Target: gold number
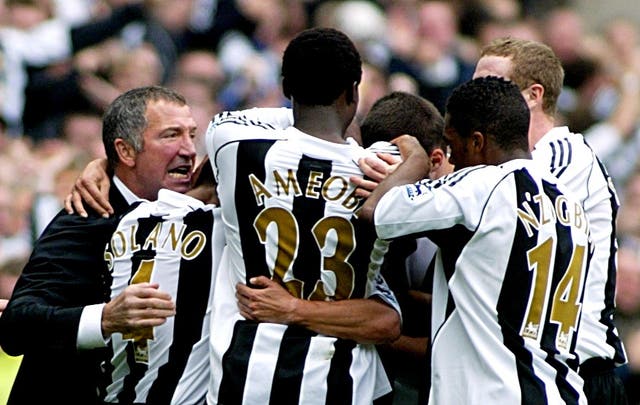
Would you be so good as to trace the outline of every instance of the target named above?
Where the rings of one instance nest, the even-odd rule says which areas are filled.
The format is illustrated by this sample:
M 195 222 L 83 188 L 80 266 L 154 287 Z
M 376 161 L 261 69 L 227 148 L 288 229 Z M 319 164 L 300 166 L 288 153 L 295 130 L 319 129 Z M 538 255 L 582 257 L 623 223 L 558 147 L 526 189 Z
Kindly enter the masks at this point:
M 331 230 L 335 231 L 336 236 L 335 245 L 335 253 L 331 256 L 322 256 L 322 269 L 330 271 L 334 273 L 336 277 L 336 288 L 334 296 L 344 298 L 350 297 L 353 290 L 354 272 L 353 268 L 347 261 L 354 248 L 354 231 L 351 223 L 345 219 L 340 217 L 327 217 L 319 221 L 312 229 L 313 234 L 320 251 L 324 253 L 328 246 L 328 236 Z M 318 280 L 310 299 L 325 300 L 329 298 L 325 292 L 325 284 L 322 280 Z
M 583 262 L 585 254 L 585 246 L 576 246 L 567 270 L 557 287 L 554 296 L 550 320 L 559 325 L 559 333 L 556 339 L 557 346 L 565 349 L 569 348 L 571 331 L 576 329 L 581 305 L 579 298 L 580 297 Z
M 148 349 L 148 340 L 154 340 L 153 327 L 144 327 L 133 332 L 125 333 L 123 335 L 123 339 L 133 341 L 134 353 L 134 358 L 137 363 L 148 363 L 149 354 Z M 134 274 L 129 284 L 135 284 L 145 282 L 150 282 L 155 263 L 155 260 L 142 260 L 137 270 Z
M 529 269 L 534 272 L 534 283 L 521 333 L 523 337 L 538 339 L 544 320 L 544 315 L 547 311 L 549 296 L 552 297 L 550 321 L 558 325 L 558 333 L 555 340 L 558 348 L 569 349 L 571 341 L 571 332 L 576 329 L 580 307 L 580 297 L 584 259 L 585 255 L 585 247 L 579 245 L 575 247 L 569 265 L 554 291 L 550 291 L 551 281 L 551 266 L 554 256 L 555 243 L 553 239 L 549 238 L 528 252 Z
M 302 282 L 289 276 L 291 267 L 297 254 L 298 238 L 298 226 L 296 220 L 290 212 L 281 208 L 275 207 L 263 210 L 256 218 L 254 222 L 254 226 L 262 244 L 267 244 L 267 228 L 271 223 L 275 223 L 277 227 L 278 235 L 276 260 L 272 272 L 272 278 L 283 285 L 293 296 L 300 297 L 302 293 Z
M 291 269 L 298 253 L 299 229 L 296 219 L 290 211 L 282 208 L 274 207 L 264 209 L 256 218 L 254 225 L 262 244 L 267 244 L 267 229 L 270 224 L 275 224 L 277 228 L 276 257 L 272 271 L 272 278 L 280 283 L 295 297 L 317 300 L 349 298 L 353 291 L 354 271 L 352 267 L 347 261 L 355 247 L 355 238 L 352 224 L 344 218 L 338 217 L 329 217 L 323 218 L 316 223 L 311 230 L 322 257 L 321 270 L 333 273 L 336 283 L 326 283 L 322 278 L 317 281 L 312 292 L 306 297 L 302 297 L 302 281 L 295 278 Z

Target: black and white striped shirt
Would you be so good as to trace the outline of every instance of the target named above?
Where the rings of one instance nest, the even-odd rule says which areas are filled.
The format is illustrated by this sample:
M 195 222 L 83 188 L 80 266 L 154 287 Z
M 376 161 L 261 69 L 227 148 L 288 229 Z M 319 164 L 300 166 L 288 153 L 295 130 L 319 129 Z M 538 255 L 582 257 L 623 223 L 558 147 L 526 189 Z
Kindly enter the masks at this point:
M 379 240 L 359 224 L 354 213 L 359 203 L 348 177 L 363 176 L 356 162 L 365 150 L 353 143 L 340 144 L 328 142 L 301 132 L 292 126 L 291 111 L 287 109 L 255 109 L 218 115 L 208 129 L 206 142 L 217 179 L 223 219 L 227 232 L 227 246 L 218 277 L 212 321 L 212 382 L 207 399 L 210 404 L 268 403 L 333 404 L 368 404 L 391 389 L 374 346 L 321 335 L 299 327 L 268 323 L 257 323 L 244 320 L 239 313 L 234 295 L 236 283 L 247 283 L 252 276 L 264 275 L 278 281 L 296 297 L 312 300 L 338 300 L 379 296 L 397 309 L 397 301 L 378 272 L 388 243 Z
M 112 299 L 122 292 L 128 285 L 139 282 L 158 282 L 160 290 L 170 294 L 176 306 L 176 314 L 161 325 L 131 334 L 113 333 L 111 341 L 113 352 L 110 367 L 111 384 L 107 387 L 106 403 L 158 403 L 189 404 L 202 403 L 205 397 L 209 375 L 209 333 L 214 273 L 224 245 L 224 236 L 220 227 L 213 227 L 219 219 L 219 209 L 184 195 L 162 189 L 156 202 L 142 202 L 122 218 L 105 251 L 105 256 L 112 273 Z
M 577 374 L 576 335 L 578 329 L 584 284 L 591 248 L 588 238 L 588 224 L 581 204 L 564 193 L 554 177 L 532 160 L 513 160 L 498 166 L 476 166 L 463 169 L 437 180 L 395 187 L 383 196 L 375 210 L 374 219 L 378 235 L 382 238 L 394 238 L 407 235 L 426 236 L 439 246 L 434 273 L 432 329 L 432 373 L 430 403 L 443 404 L 485 403 L 490 404 L 547 403 L 586 404 L 581 379 Z
M 604 166 L 598 159 L 581 134 L 571 133 L 567 127 L 555 127 L 537 142 L 532 153 L 533 159 L 549 167 L 552 174 L 557 177 L 582 204 L 590 224 L 591 235 L 595 249 L 587 279 L 577 351 L 581 363 L 591 358 L 611 359 L 618 365 L 626 363 L 626 354 L 614 322 L 616 274 L 617 267 L 615 258 L 617 250 L 616 231 L 615 225 L 619 202 L 613 183 Z

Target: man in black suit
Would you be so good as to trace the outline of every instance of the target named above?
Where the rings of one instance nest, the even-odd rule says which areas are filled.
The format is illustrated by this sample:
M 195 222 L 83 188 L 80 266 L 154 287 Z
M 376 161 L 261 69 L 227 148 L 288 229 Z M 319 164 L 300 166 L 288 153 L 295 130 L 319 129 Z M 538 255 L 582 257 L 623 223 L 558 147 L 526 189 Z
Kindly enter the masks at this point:
M 8 354 L 24 356 L 9 398 L 9 404 L 85 404 L 100 403 L 101 362 L 107 358 L 106 341 L 113 332 L 129 332 L 139 328 L 159 325 L 174 314 L 175 306 L 169 295 L 158 290 L 157 284 L 143 283 L 130 286 L 121 294 L 110 301 L 110 277 L 104 258 L 104 250 L 121 216 L 130 205 L 141 199 L 156 200 L 159 188 L 167 188 L 177 192 L 185 192 L 190 189 L 196 154 L 194 143 L 196 124 L 183 97 L 165 88 L 153 86 L 130 90 L 117 98 L 105 113 L 103 124 L 103 140 L 108 160 L 108 172 L 112 174 L 110 196 L 113 214 L 107 218 L 89 209 L 85 216 L 67 214 L 63 209 L 52 221 L 37 242 L 29 260 L 0 319 L 0 345 Z

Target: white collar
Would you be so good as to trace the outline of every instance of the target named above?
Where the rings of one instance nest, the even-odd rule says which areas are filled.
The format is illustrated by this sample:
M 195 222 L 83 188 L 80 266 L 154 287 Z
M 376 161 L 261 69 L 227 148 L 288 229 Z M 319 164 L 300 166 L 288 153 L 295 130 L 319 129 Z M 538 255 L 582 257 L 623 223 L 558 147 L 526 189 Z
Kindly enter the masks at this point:
M 135 202 L 142 200 L 142 199 L 134 194 L 115 174 L 113 177 L 113 183 L 124 197 L 126 201 L 129 205 Z

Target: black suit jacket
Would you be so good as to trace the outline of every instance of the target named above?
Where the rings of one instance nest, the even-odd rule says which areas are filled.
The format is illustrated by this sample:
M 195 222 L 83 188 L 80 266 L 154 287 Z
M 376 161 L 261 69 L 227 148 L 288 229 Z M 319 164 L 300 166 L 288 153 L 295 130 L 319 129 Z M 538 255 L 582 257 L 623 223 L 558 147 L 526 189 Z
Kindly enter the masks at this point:
M 101 379 L 100 365 L 107 355 L 107 349 L 98 349 L 78 351 L 76 345 L 80 316 L 85 306 L 109 301 L 111 279 L 103 258 L 105 246 L 123 213 L 127 210 L 128 205 L 116 186 L 112 185 L 109 199 L 116 213 L 106 220 L 88 208 L 89 218 L 84 218 L 61 211 L 51 222 L 36 243 L 30 258 L 19 279 L 6 309 L 0 317 L 0 345 L 7 354 L 24 356 L 9 398 L 9 404 L 89 404 L 98 403 L 98 390 Z

